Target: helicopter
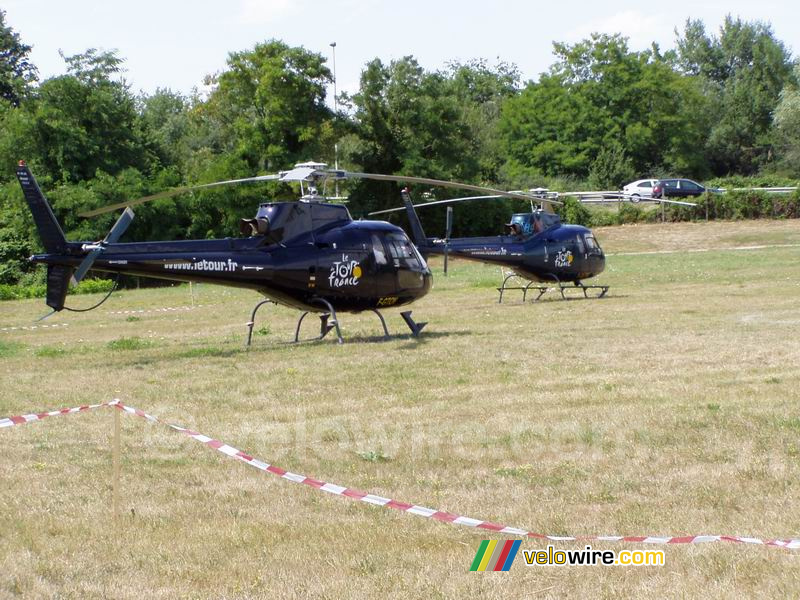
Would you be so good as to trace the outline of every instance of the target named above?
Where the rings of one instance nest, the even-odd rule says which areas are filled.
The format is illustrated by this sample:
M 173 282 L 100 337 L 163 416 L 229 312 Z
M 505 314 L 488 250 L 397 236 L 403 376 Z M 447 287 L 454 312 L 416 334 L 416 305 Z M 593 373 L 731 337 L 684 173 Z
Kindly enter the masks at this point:
M 552 210 L 552 204 L 559 204 L 556 193 L 539 188 L 527 191 L 531 204 L 531 212 L 513 214 L 502 235 L 489 237 L 450 238 L 452 230 L 452 206 L 447 206 L 446 232 L 444 238 L 426 238 L 417 219 L 410 222 L 417 247 L 424 256 L 441 255 L 445 258 L 444 269 L 447 274 L 447 262 L 450 255 L 468 260 L 499 265 L 506 276 L 498 289 L 501 304 L 506 290 L 522 290 L 524 302 L 530 289 L 539 291 L 536 301 L 552 289 L 559 290 L 562 299 L 568 299 L 567 289 L 578 288 L 587 299 L 591 290 L 600 299 L 608 292 L 609 285 L 587 285 L 582 281 L 602 273 L 605 266 L 605 254 L 591 230 L 579 225 L 562 224 L 559 217 Z M 501 198 L 502 195 L 473 196 L 415 204 L 411 204 L 408 189 L 402 191 L 404 203 L 414 209 L 457 202 Z M 520 278 L 528 282 L 522 286 L 508 286 L 509 280 Z M 391 213 L 403 209 L 394 208 L 372 212 L 369 216 Z M 541 208 L 534 208 L 533 199 L 541 200 Z
M 318 192 L 318 183 L 353 178 L 436 185 L 520 198 L 528 196 L 483 187 L 426 178 L 359 173 L 328 169 L 324 163 L 298 163 L 293 169 L 275 174 L 177 188 L 80 214 L 85 217 L 125 209 L 104 239 L 97 242 L 68 242 L 50 206 L 26 163 L 20 160 L 16 173 L 46 252 L 29 258 L 33 263 L 47 265 L 46 304 L 53 310 L 47 316 L 64 309 L 79 310 L 65 306 L 69 283 L 76 284 L 91 270 L 187 282 L 206 282 L 256 290 L 267 298 L 254 306 L 248 326 L 247 346 L 251 343 L 256 313 L 266 303 L 280 304 L 304 311 L 298 320 L 294 341 L 298 341 L 302 321 L 310 312 L 320 313 L 320 340 L 335 327 L 338 343 L 343 343 L 337 312 L 375 311 L 381 322 L 385 338 L 390 337 L 381 309 L 406 306 L 429 293 L 433 276 L 424 256 L 401 228 L 384 221 L 354 220 L 345 204 L 327 203 L 325 195 Z M 118 241 L 135 217 L 131 207 L 153 200 L 218 186 L 273 180 L 300 183 L 301 201 L 261 203 L 254 218 L 240 219 L 240 238 L 122 243 Z M 422 227 L 407 194 L 403 197 L 416 242 L 427 249 Z M 400 313 L 415 338 L 426 324 L 413 321 L 411 310 Z

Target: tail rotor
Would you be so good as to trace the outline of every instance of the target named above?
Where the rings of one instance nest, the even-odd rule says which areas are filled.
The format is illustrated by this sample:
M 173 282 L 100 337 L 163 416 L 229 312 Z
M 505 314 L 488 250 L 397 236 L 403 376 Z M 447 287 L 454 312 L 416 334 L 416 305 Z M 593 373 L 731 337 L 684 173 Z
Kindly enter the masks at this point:
M 95 244 L 84 244 L 82 249 L 90 251 L 86 256 L 76 270 L 71 280 L 73 286 L 76 286 L 85 276 L 99 256 L 105 251 L 108 244 L 116 243 L 129 226 L 134 217 L 134 212 L 129 206 L 118 219 L 112 228 L 103 240 Z

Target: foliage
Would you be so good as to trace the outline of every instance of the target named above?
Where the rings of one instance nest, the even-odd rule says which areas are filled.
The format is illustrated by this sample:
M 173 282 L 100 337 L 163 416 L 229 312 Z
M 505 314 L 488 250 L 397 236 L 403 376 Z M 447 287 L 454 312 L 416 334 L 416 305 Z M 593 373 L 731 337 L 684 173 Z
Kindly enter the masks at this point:
M 219 125 L 224 149 L 243 159 L 249 169 L 275 171 L 314 155 L 319 156 L 324 146 L 324 123 L 332 116 L 325 105 L 326 85 L 333 79 L 322 55 L 309 52 L 302 48 L 292 48 L 277 40 L 255 45 L 255 49 L 229 54 L 228 69 L 212 80 L 217 85 L 204 108 L 207 117 Z
M 93 178 L 98 170 L 114 174 L 131 165 L 147 171 L 151 159 L 142 138 L 134 98 L 124 82 L 113 79 L 120 69 L 121 60 L 112 52 L 98 52 L 91 48 L 85 53 L 65 58 L 70 74 L 45 80 L 39 87 L 34 109 L 32 134 L 40 151 L 40 159 L 46 172 L 58 180 L 65 182 L 85 181 Z
M 502 64 L 492 69 L 482 62 L 450 65 L 450 73 L 426 72 L 411 56 L 384 65 L 378 58 L 370 62 L 362 74 L 360 92 L 353 97 L 355 132 L 346 146 L 346 160 L 367 172 L 405 174 L 442 179 L 478 183 L 483 176 L 499 170 L 500 158 L 490 132 L 486 128 L 500 99 L 512 93 L 517 77 L 513 67 Z M 398 186 L 392 183 L 361 181 L 351 192 L 352 208 L 357 214 L 398 205 L 400 199 Z M 453 235 L 467 235 L 485 229 L 487 223 L 500 224 L 506 217 L 500 203 L 460 206 L 455 213 Z M 423 214 L 424 224 L 429 230 L 444 233 L 445 210 Z M 441 189 L 417 188 L 416 193 L 435 193 L 438 199 L 455 196 Z M 481 142 L 496 149 L 483 155 Z M 488 99 L 484 109 L 477 103 L 479 99 Z M 494 110 L 487 104 L 494 103 Z
M 636 178 L 636 172 L 630 159 L 621 145 L 615 144 L 601 149 L 592 165 L 589 174 L 589 184 L 599 190 L 620 190 L 624 184 Z
M 497 181 L 504 161 L 498 128 L 501 106 L 505 100 L 517 95 L 520 84 L 520 74 L 516 65 L 500 61 L 492 67 L 484 60 L 474 60 L 464 63 L 451 62 L 445 75 L 447 84 L 458 103 L 461 110 L 460 118 L 464 124 L 471 153 L 477 157 L 477 181 Z
M 572 174 L 586 177 L 601 153 L 605 152 L 595 176 L 607 180 L 609 160 L 616 163 L 614 178 L 634 172 L 645 172 L 662 165 L 679 168 L 688 175 L 702 175 L 705 170 L 704 158 L 698 154 L 696 142 L 702 134 L 707 113 L 702 96 L 696 82 L 675 72 L 665 57 L 655 48 L 642 52 L 629 51 L 626 39 L 619 35 L 594 34 L 591 38 L 573 45 L 554 43 L 557 62 L 536 83 L 530 82 L 521 94 L 505 103 L 500 123 L 500 131 L 510 161 L 535 168 L 547 175 Z M 623 157 L 613 158 L 620 147 L 630 159 L 628 165 Z
M 788 82 L 780 94 L 779 101 L 773 114 L 774 136 L 774 144 L 778 156 L 777 169 L 795 177 L 800 177 L 800 85 L 800 63 L 794 66 L 793 81 Z
M 712 171 L 716 174 L 739 173 L 752 174 L 770 158 L 769 136 L 774 111 L 782 89 L 791 79 L 791 55 L 783 43 L 776 39 L 770 26 L 761 22 L 749 23 L 727 16 L 718 37 L 706 35 L 704 23 L 697 20 L 687 20 L 683 35 L 678 37 L 678 64 L 684 73 L 700 78 L 704 85 L 704 92 L 710 103 L 716 116 L 710 127 L 705 145 Z
M 42 281 L 38 283 L 13 285 L 7 284 L 0 284 L 0 300 L 13 300 L 35 298 L 43 298 L 46 294 L 46 283 Z M 78 286 L 70 289 L 68 293 L 73 295 L 103 293 L 107 293 L 113 288 L 114 284 L 113 280 L 103 279 L 85 279 L 80 282 Z
M 564 199 L 563 203 L 558 209 L 558 213 L 563 222 L 587 226 L 591 221 L 591 213 L 586 206 L 573 197 L 568 197 Z
M 37 68 L 29 61 L 28 56 L 31 50 L 31 46 L 22 43 L 18 34 L 7 25 L 5 19 L 7 13 L 0 8 L 0 98 L 15 106 L 19 105 L 23 97 L 27 95 L 30 85 L 37 80 Z

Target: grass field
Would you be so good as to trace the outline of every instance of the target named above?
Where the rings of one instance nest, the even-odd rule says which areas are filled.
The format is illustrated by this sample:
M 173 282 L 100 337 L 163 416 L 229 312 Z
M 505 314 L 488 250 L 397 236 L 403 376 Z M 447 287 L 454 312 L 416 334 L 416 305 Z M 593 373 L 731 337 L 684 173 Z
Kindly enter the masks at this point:
M 193 428 L 285 469 L 389 497 L 552 535 L 669 535 L 722 534 L 772 538 L 800 536 L 800 221 L 627 226 L 595 231 L 610 256 L 599 281 L 613 286 L 607 298 L 595 301 L 545 301 L 523 305 L 513 292 L 498 306 L 499 268 L 453 261 L 450 278 L 435 264 L 435 290 L 413 307 L 416 320 L 431 322 L 419 340 L 412 339 L 396 311 L 385 311 L 393 339 L 380 342 L 380 324 L 373 314 L 339 316 L 346 341 L 290 345 L 298 312 L 269 306 L 260 311 L 252 350 L 244 352 L 245 323 L 258 295 L 220 287 L 196 286 L 193 309 L 188 286 L 117 293 L 98 310 L 84 314 L 61 313 L 44 322 L 53 327 L 20 330 L 46 311 L 42 300 L 0 303 L 0 417 L 118 398 L 165 420 Z M 393 597 L 410 598 L 796 596 L 800 587 L 800 552 L 723 543 L 665 547 L 666 567 L 528 567 L 519 555 L 509 574 L 467 572 L 484 533 L 338 498 L 248 468 L 165 428 L 122 415 L 122 517 L 115 525 L 111 512 L 111 409 L 0 430 L 0 596 L 86 598 Z M 657 547 L 606 543 L 600 549 L 653 549 Z M 317 320 L 306 319 L 304 335 L 311 338 Z M 525 539 L 522 549 L 544 548 L 543 543 Z M 89 306 L 96 298 L 80 296 L 71 303 Z

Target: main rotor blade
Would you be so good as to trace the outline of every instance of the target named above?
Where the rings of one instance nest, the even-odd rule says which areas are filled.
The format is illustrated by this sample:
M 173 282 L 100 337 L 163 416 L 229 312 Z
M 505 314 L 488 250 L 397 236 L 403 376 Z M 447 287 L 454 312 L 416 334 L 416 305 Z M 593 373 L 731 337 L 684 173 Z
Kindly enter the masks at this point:
M 421 208 L 435 205 L 448 204 L 464 201 L 478 200 L 483 199 L 495 199 L 503 197 L 499 195 L 483 195 L 481 196 L 475 196 L 441 200 L 417 204 L 413 205 L 414 208 Z M 385 209 L 368 213 L 368 216 L 376 215 L 406 210 L 404 206 L 399 208 Z M 526 199 L 533 199 L 529 197 Z
M 351 172 L 345 172 L 344 178 L 374 179 L 372 180 L 400 182 L 422 184 L 468 190 L 476 192 L 482 192 L 499 196 L 514 198 L 528 201 L 532 199 L 531 195 L 505 191 L 491 188 L 442 180 L 409 176 L 401 176 Z M 562 204 L 561 202 L 544 198 L 533 198 L 545 202 L 558 204 Z
M 679 205 L 696 207 L 699 204 L 683 201 L 672 200 L 664 199 L 652 199 L 653 201 L 666 203 L 669 204 L 675 204 Z
M 90 217 L 114 211 L 122 208 L 139 205 L 148 202 L 159 199 L 167 198 L 196 190 L 204 189 L 233 184 L 275 180 L 280 179 L 281 174 L 274 174 L 216 182 L 205 184 L 175 188 L 133 200 L 122 202 L 97 209 L 90 210 L 79 214 L 82 217 Z
M 577 196 L 580 202 L 592 202 L 592 197 L 602 196 L 603 199 L 613 199 L 632 200 L 634 195 L 617 192 L 566 192 L 559 194 L 563 196 L 570 195 Z M 665 199 L 661 198 L 643 197 L 639 199 L 645 201 L 660 202 L 685 206 L 697 206 L 697 204 L 691 202 Z
M 283 172 L 277 177 L 282 181 L 304 181 L 308 180 L 310 176 L 317 174 L 323 174 L 326 172 L 310 167 L 295 167 L 289 171 Z

